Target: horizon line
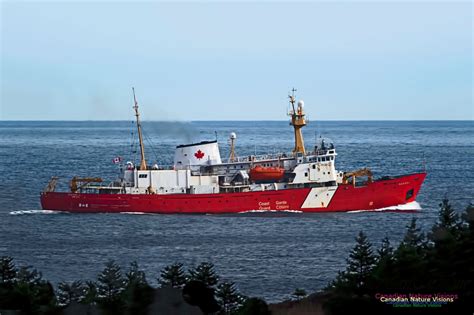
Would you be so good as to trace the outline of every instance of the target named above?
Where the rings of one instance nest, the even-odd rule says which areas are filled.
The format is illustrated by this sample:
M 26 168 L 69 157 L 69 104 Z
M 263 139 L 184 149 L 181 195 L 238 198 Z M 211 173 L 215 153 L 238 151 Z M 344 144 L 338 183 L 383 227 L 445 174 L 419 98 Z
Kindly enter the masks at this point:
M 367 122 L 374 121 L 381 122 L 385 121 L 389 122 L 402 121 L 414 121 L 412 122 L 420 121 L 433 122 L 440 121 L 467 122 L 471 121 L 474 122 L 474 118 L 469 119 L 323 119 L 313 120 L 307 119 L 308 122 L 320 121 L 329 122 Z M 48 120 L 38 119 L 34 120 L 26 119 L 0 119 L 0 122 L 123 122 L 136 121 L 133 119 L 115 119 L 107 120 L 101 119 L 97 120 L 93 119 L 60 119 Z M 233 120 L 225 119 L 221 120 L 213 119 L 198 119 L 196 120 L 141 120 L 141 122 L 181 122 L 185 123 L 198 122 L 253 122 L 257 121 L 276 122 L 285 122 L 289 120 L 254 119 L 256 120 Z

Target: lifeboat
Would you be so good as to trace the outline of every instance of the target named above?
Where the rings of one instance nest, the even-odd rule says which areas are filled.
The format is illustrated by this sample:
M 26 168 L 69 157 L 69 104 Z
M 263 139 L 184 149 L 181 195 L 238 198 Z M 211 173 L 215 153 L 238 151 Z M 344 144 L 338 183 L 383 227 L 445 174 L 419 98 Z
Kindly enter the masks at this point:
M 258 165 L 256 166 L 250 170 L 249 175 L 251 180 L 254 181 L 258 182 L 265 181 L 277 181 L 283 178 L 285 170 L 283 168 L 279 167 L 265 167 Z

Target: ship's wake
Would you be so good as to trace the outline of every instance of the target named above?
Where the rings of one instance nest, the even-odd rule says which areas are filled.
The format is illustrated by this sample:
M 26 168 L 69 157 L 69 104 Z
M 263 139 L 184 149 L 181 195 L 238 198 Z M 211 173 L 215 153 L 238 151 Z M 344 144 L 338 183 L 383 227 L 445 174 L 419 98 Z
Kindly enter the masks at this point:
M 56 214 L 67 213 L 63 211 L 45 210 L 18 210 L 16 211 L 12 211 L 8 213 L 11 215 L 28 215 L 45 214 Z
M 418 202 L 414 201 L 409 203 L 393 206 L 381 208 L 369 210 L 358 210 L 348 211 L 348 213 L 372 212 L 416 212 L 422 210 L 421 206 Z
M 346 211 L 348 213 L 374 212 L 402 212 L 407 213 L 416 212 L 422 210 L 421 206 L 418 202 L 414 201 L 409 203 L 405 204 L 375 209 L 360 210 Z M 301 214 L 299 213 L 312 214 L 303 212 L 305 211 L 293 210 L 250 210 L 248 211 L 239 212 L 238 214 L 271 214 Z M 322 211 L 320 212 L 313 212 L 319 214 L 326 212 Z M 341 213 L 345 213 L 342 210 Z

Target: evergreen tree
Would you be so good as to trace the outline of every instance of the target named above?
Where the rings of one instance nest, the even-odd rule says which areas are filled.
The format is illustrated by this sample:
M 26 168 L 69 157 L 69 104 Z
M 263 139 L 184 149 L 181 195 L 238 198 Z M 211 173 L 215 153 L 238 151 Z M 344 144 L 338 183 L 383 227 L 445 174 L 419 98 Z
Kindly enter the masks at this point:
M 430 239 L 436 244 L 448 242 L 459 239 L 460 235 L 461 228 L 461 224 L 459 221 L 459 217 L 455 211 L 452 207 L 447 198 L 444 198 L 439 205 L 440 209 L 439 211 L 437 223 L 433 226 L 432 231 L 430 235 Z
M 382 241 L 381 247 L 377 251 L 378 255 L 376 265 L 373 271 L 373 277 L 378 286 L 384 288 L 388 288 L 392 282 L 391 280 L 394 263 L 394 251 L 387 236 Z
M 17 271 L 13 262 L 13 257 L 4 256 L 0 258 L 0 285 L 9 284 L 10 284 L 14 282 L 16 277 Z
M 160 276 L 158 280 L 161 286 L 169 286 L 177 288 L 182 288 L 186 283 L 186 278 L 183 267 L 183 264 L 179 263 L 174 263 L 174 264 L 167 266 L 161 271 Z
M 463 263 L 467 260 L 469 250 L 463 246 L 467 232 L 467 226 L 461 222 L 459 217 L 449 202 L 445 197 L 439 205 L 440 209 L 438 215 L 438 219 L 429 236 L 432 244 L 428 261 L 428 269 L 430 273 L 438 275 L 432 279 L 433 284 L 438 288 L 448 290 L 450 289 L 455 290 L 456 288 L 452 287 L 452 278 L 462 279 L 466 277 L 463 276 L 463 271 L 467 266 Z M 457 260 L 452 258 L 458 256 Z
M 18 283 L 23 284 L 35 285 L 43 283 L 42 274 L 35 269 L 33 269 L 29 266 L 21 266 L 18 271 L 16 277 Z
M 95 282 L 91 281 L 86 281 L 85 286 L 85 292 L 84 297 L 81 301 L 81 303 L 89 305 L 95 305 L 98 299 L 98 295 L 97 286 Z
M 62 282 L 58 283 L 57 298 L 60 305 L 67 305 L 73 302 L 80 302 L 84 300 L 86 293 L 86 287 L 82 281 L 74 281 L 70 283 L 66 282 Z
M 148 306 L 152 301 L 153 290 L 147 282 L 145 274 L 142 270 L 139 269 L 137 262 L 132 262 L 128 271 L 126 274 L 126 281 L 125 290 L 123 294 L 126 307 L 128 314 L 138 315 L 143 314 L 147 314 L 147 310 Z
M 389 260 L 393 259 L 393 248 L 390 243 L 390 240 L 386 236 L 382 241 L 382 243 L 381 248 L 377 251 L 378 255 L 378 260 Z
M 366 286 L 368 280 L 372 270 L 374 268 L 376 261 L 376 257 L 373 252 L 371 243 L 368 240 L 365 234 L 361 231 L 360 231 L 356 239 L 356 244 L 350 253 L 347 262 L 348 265 L 345 273 L 348 280 L 354 284 L 356 291 L 359 291 Z
M 52 311 L 56 308 L 56 300 L 53 288 L 51 284 L 43 279 L 41 273 L 36 270 L 28 266 L 24 266 L 19 268 L 17 273 L 16 280 L 10 293 L 8 302 L 6 303 L 10 309 L 18 309 L 25 313 L 29 314 L 42 313 Z
M 120 314 L 123 312 L 123 308 L 122 293 L 125 289 L 125 280 L 122 275 L 120 266 L 115 263 L 115 262 L 111 260 L 107 262 L 105 267 L 101 274 L 99 274 L 97 283 L 97 287 L 98 301 L 103 310 L 107 314 Z
M 407 230 L 405 235 L 401 243 L 404 246 L 409 247 L 415 249 L 421 249 L 425 246 L 424 238 L 425 240 L 424 233 L 421 232 L 421 228 L 417 227 L 416 220 L 414 216 L 407 226 Z
M 418 227 L 416 223 L 416 218 L 413 218 L 407 226 L 407 231 L 402 241 L 396 250 L 394 255 L 395 259 L 393 273 L 395 276 L 393 283 L 392 281 L 393 286 L 407 290 L 414 289 L 416 290 L 423 289 L 428 281 L 427 276 L 427 270 L 426 266 L 427 262 L 425 258 L 427 254 L 427 248 L 424 235 Z M 408 288 L 404 283 L 405 283 L 409 284 Z
M 238 293 L 233 282 L 223 282 L 218 285 L 215 294 L 218 302 L 221 308 L 221 313 L 226 315 L 233 314 L 241 307 L 244 300 L 242 296 Z
M 136 261 L 135 261 L 130 264 L 130 268 L 126 274 L 126 286 L 144 286 L 148 285 L 144 271 L 140 270 Z
M 463 227 L 462 236 L 459 241 L 459 245 L 453 262 L 451 268 L 456 271 L 456 277 L 457 283 L 462 285 L 461 289 L 457 288 L 457 290 L 463 292 L 463 305 L 467 310 L 469 306 L 472 310 L 472 304 L 474 300 L 474 222 L 474 205 L 470 204 L 462 215 L 462 218 L 465 223 Z
M 474 236 L 474 205 L 472 204 L 470 204 L 466 209 L 462 216 L 462 218 L 466 223 L 471 236 Z
M 97 287 L 98 297 L 103 300 L 108 301 L 112 301 L 116 300 L 124 289 L 125 283 L 124 279 L 122 275 L 120 266 L 117 265 L 114 261 L 110 260 L 106 264 L 104 269 L 98 277 Z
M 214 265 L 212 263 L 204 262 L 203 262 L 195 268 L 190 270 L 189 271 L 189 279 L 195 281 L 200 281 L 202 282 L 209 287 L 214 287 L 217 283 L 219 279 L 219 278 L 214 269 Z

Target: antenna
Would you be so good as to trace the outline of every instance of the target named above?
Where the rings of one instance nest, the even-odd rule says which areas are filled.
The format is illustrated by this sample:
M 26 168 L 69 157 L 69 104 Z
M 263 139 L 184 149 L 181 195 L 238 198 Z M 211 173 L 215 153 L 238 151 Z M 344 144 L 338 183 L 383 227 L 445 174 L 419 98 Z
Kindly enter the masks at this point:
M 134 87 L 132 87 L 132 89 L 134 100 L 134 107 L 137 124 L 138 133 L 140 145 L 141 160 L 140 165 L 140 170 L 146 170 L 147 168 L 146 164 L 144 146 L 142 132 L 138 109 L 138 103 L 136 99 Z
M 296 100 L 295 97 L 295 92 L 298 91 L 294 88 L 293 87 L 291 91 L 292 93 L 292 94 L 288 96 L 290 100 L 291 101 L 289 101 L 292 107 L 293 111 L 294 115 L 295 113 L 295 106 L 294 108 L 295 100 Z
M 138 104 L 136 98 L 134 87 L 132 87 L 133 96 L 134 100 L 134 109 L 137 110 L 138 108 Z

